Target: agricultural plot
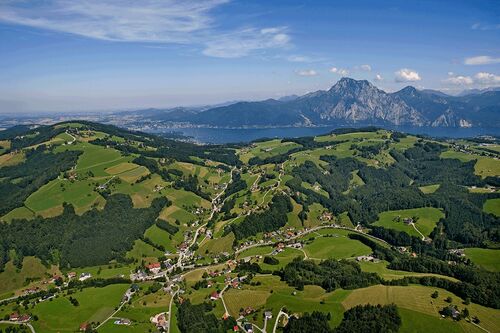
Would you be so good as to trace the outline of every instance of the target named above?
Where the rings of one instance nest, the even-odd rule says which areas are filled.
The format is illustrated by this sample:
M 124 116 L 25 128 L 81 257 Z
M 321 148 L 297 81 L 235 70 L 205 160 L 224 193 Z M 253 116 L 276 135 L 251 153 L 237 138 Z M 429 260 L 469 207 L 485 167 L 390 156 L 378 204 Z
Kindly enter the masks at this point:
M 344 230 L 330 229 L 322 229 L 318 236 L 313 233 L 304 237 L 304 239 L 308 239 L 313 236 L 317 237 L 312 242 L 304 246 L 304 251 L 307 255 L 308 258 L 321 260 L 330 258 L 341 259 L 351 258 L 363 255 L 367 255 L 371 253 L 371 249 L 367 246 L 356 240 L 351 239 L 346 236 L 350 233 Z
M 12 153 L 0 155 L 0 167 L 3 167 L 16 165 L 21 163 L 25 161 L 25 154 L 22 152 L 18 152 L 16 153 Z
M 444 215 L 440 209 L 429 207 L 423 207 L 425 208 L 409 209 L 405 210 L 389 211 L 379 214 L 379 219 L 373 225 L 405 232 L 416 237 L 422 237 L 420 233 L 421 233 L 425 236 L 429 236 L 437 223 Z M 412 218 L 414 217 L 418 217 L 418 219 L 415 223 L 415 228 L 411 225 L 405 223 L 403 220 Z M 415 230 L 416 227 L 419 231 Z M 396 219 L 399 217 L 399 221 Z
M 11 211 L 2 217 L 1 216 L 0 221 L 6 222 L 10 222 L 15 219 L 25 219 L 29 220 L 34 218 L 35 216 L 34 212 L 23 206 L 15 209 Z
M 479 266 L 487 270 L 496 272 L 500 272 L 500 250 L 498 249 L 469 248 L 466 248 L 465 251 L 466 257 L 470 259 L 474 263 Z
M 466 154 L 466 153 L 449 150 L 444 152 L 439 156 L 442 158 L 451 158 L 458 159 L 463 162 L 467 162 L 473 160 L 477 160 L 477 161 L 474 167 L 475 173 L 483 178 L 490 176 L 494 177 L 500 175 L 500 160 L 488 157 L 472 154 Z
M 362 261 L 358 263 L 363 271 L 373 273 L 377 273 L 381 277 L 386 280 L 391 280 L 400 279 L 407 276 L 430 276 L 437 277 L 454 281 L 458 281 L 451 277 L 446 276 L 437 274 L 425 273 L 420 273 L 410 272 L 404 271 L 394 270 L 387 268 L 388 262 L 384 261 L 374 262 L 370 262 Z
M 46 274 L 58 273 L 60 271 L 54 266 L 48 269 L 44 266 L 38 258 L 30 257 L 24 257 L 22 268 L 19 270 L 15 267 L 12 261 L 6 263 L 4 271 L 0 273 L 0 299 L 6 298 L 6 294 L 14 291 L 18 289 L 27 287 L 27 282 L 33 279 L 33 284 L 41 284 L 41 281 L 46 278 Z
M 394 303 L 400 308 L 409 310 L 431 316 L 435 318 L 440 318 L 439 310 L 448 305 L 444 300 L 449 296 L 453 299 L 452 303 L 456 305 L 461 309 L 465 307 L 461 298 L 445 290 L 431 287 L 417 286 L 387 286 L 378 285 L 354 290 L 342 303 L 346 310 L 359 304 L 389 304 Z M 467 306 L 471 316 L 478 316 L 481 320 L 481 326 L 492 332 L 498 332 L 498 328 L 500 324 L 500 310 L 494 309 L 472 303 Z M 462 321 L 457 324 L 449 319 L 444 319 L 443 322 L 460 325 L 462 330 L 471 331 L 472 324 Z M 431 294 L 437 289 L 440 296 L 436 299 L 432 299 Z M 411 327 L 404 327 L 404 320 L 403 327 L 404 331 L 409 331 Z
M 71 203 L 75 208 L 76 213 L 81 214 L 93 207 L 103 207 L 105 200 L 95 189 L 95 185 L 93 181 L 89 179 L 88 180 L 76 181 L 72 182 L 65 179 L 56 179 L 43 186 L 34 193 L 28 197 L 25 203 L 26 207 L 35 212 L 39 213 L 58 207 L 62 207 L 63 203 Z
M 128 285 L 120 284 L 107 286 L 103 288 L 88 288 L 70 295 L 79 301 L 79 306 L 73 306 L 67 297 L 60 297 L 53 300 L 40 303 L 33 308 L 32 312 L 40 318 L 39 321 L 33 322 L 36 332 L 72 332 L 76 331 L 81 323 L 88 322 L 100 322 L 107 318 L 114 310 L 119 303 L 128 287 Z
M 500 198 L 496 198 L 498 199 L 490 199 L 485 202 L 483 208 L 484 211 L 488 213 L 492 214 L 498 217 L 500 217 Z
M 434 185 L 430 185 L 419 187 L 420 191 L 425 194 L 431 194 L 435 192 L 439 189 L 440 185 L 441 184 L 432 184 Z

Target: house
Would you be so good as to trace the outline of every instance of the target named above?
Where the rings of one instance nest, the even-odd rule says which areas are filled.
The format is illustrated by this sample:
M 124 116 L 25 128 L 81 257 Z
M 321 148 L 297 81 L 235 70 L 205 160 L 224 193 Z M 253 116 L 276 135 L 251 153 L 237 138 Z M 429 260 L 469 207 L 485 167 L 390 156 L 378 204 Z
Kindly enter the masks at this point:
M 18 321 L 20 316 L 19 315 L 17 312 L 13 312 L 15 313 L 11 313 L 9 317 L 9 320 L 12 321 Z
M 232 281 L 231 285 L 232 287 L 232 288 L 236 289 L 240 286 L 239 285 L 238 281 Z
M 270 311 L 265 311 L 264 313 L 264 317 L 268 319 L 271 319 L 272 317 L 272 312 Z
M 80 325 L 80 329 L 78 330 L 83 331 L 87 331 L 90 327 L 91 326 L 87 323 L 85 322 L 81 324 Z
M 243 325 L 246 332 L 249 333 L 253 333 L 253 327 L 251 323 L 246 323 Z
M 89 273 L 81 273 L 79 279 L 79 281 L 84 281 L 91 278 L 93 276 Z
M 17 321 L 21 323 L 26 323 L 30 321 L 31 317 L 31 316 L 27 314 L 24 314 L 20 316 Z
M 218 293 L 215 291 L 211 293 L 210 298 L 213 301 L 218 300 L 220 297 L 219 293 Z
M 119 325 L 124 325 L 129 326 L 131 325 L 131 321 L 128 319 L 122 318 L 117 320 L 116 321 L 115 319 L 114 324 Z
M 150 273 L 157 274 L 161 269 L 161 264 L 159 263 L 153 263 L 146 266 Z
M 236 325 L 234 326 L 233 327 L 233 332 L 238 332 L 239 331 L 239 327 Z
M 68 279 L 70 279 L 75 278 L 77 274 L 75 273 L 77 272 L 69 272 L 67 275 Z

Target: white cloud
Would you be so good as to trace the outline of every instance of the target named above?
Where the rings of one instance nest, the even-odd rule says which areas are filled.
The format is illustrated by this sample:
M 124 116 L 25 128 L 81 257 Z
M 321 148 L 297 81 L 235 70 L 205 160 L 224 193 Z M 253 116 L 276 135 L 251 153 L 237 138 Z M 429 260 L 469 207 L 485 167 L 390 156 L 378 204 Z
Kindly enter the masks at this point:
M 446 83 L 448 83 L 454 85 L 471 85 L 474 83 L 473 79 L 469 76 L 464 76 L 460 75 L 454 76 L 453 73 L 447 73 L 451 76 L 443 81 Z
M 355 67 L 357 68 L 355 69 L 361 69 L 359 70 L 370 72 L 372 70 L 371 66 L 367 64 L 364 64 L 360 66 Z
M 346 69 L 334 67 L 332 67 L 329 71 L 332 73 L 339 74 L 337 75 L 343 76 L 347 76 L 349 73 L 350 72 Z
M 491 73 L 483 72 L 479 72 L 472 76 L 458 75 L 451 75 L 446 79 L 442 81 L 452 85 L 463 86 L 477 86 L 481 87 L 499 85 L 500 83 L 500 76 Z
M 373 79 L 378 82 L 379 82 L 383 80 L 383 78 L 380 74 L 376 74 L 375 78 Z
M 418 81 L 422 80 L 417 71 L 412 70 L 407 68 L 403 68 L 395 72 L 396 77 L 395 78 L 396 82 L 412 82 Z
M 246 28 L 233 31 L 222 31 L 215 23 L 215 18 L 211 11 L 231 0 L 77 0 L 56 0 L 30 1 L 28 5 L 22 0 L 0 0 L 0 21 L 72 34 L 101 40 L 125 42 L 168 43 L 187 44 L 201 46 L 205 55 L 225 58 L 245 56 L 256 50 L 286 46 L 290 40 L 283 27 Z
M 495 64 L 500 63 L 500 57 L 494 58 L 496 57 L 486 56 L 474 56 L 476 57 L 471 57 L 467 58 L 464 60 L 464 64 L 469 65 L 480 65 Z
M 258 30 L 253 28 L 244 29 L 236 32 L 218 36 L 207 42 L 203 54 L 209 56 L 225 58 L 236 58 L 249 55 L 253 51 L 272 48 L 279 48 L 288 46 L 291 38 L 285 33 L 286 29 L 285 27 L 276 27 Z
M 484 72 L 480 72 L 474 75 L 474 80 L 477 84 L 482 85 L 495 85 L 500 84 L 500 76 L 490 73 Z
M 315 70 L 311 69 L 307 69 L 309 70 L 302 70 L 295 72 L 300 76 L 305 76 L 309 77 L 313 76 L 317 76 L 318 74 Z

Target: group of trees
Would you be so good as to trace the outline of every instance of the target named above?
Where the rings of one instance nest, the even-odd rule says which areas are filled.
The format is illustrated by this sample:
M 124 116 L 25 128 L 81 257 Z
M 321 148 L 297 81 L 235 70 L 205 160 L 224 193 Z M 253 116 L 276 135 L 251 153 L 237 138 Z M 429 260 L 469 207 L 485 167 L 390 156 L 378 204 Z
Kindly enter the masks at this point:
M 197 333 L 204 332 L 219 333 L 224 333 L 236 326 L 237 324 L 234 318 L 229 317 L 225 320 L 220 320 L 212 313 L 213 305 L 209 303 L 203 303 L 194 305 L 188 300 L 184 300 L 178 307 L 178 312 L 177 317 L 178 327 L 182 333 Z
M 288 197 L 284 195 L 275 195 L 273 198 L 267 210 L 262 212 L 255 212 L 245 217 L 245 218 L 241 223 L 229 225 L 225 230 L 226 233 L 233 232 L 235 236 L 235 240 L 240 240 L 257 234 L 261 232 L 268 232 L 276 230 L 284 226 L 287 222 L 287 214 L 293 210 L 293 207 Z
M 179 231 L 179 227 L 178 227 L 175 225 L 170 224 L 169 222 L 162 219 L 158 219 L 155 223 L 157 227 L 168 232 L 169 234 L 174 235 Z
M 48 150 L 46 146 L 41 145 L 34 149 L 30 149 L 25 152 L 25 161 L 17 165 L 7 166 L 0 168 L 0 196 L 3 200 L 0 200 L 0 215 L 3 215 L 14 209 L 23 205 L 28 196 L 44 185 L 75 165 L 80 152 L 72 151 L 68 151 L 60 153 L 54 153 Z
M 320 332 L 327 333 L 364 333 L 368 332 L 375 333 L 397 333 L 402 323 L 401 319 L 395 304 L 387 305 L 359 305 L 348 310 L 344 314 L 343 319 L 339 326 L 333 329 L 328 325 L 332 314 L 315 311 L 311 314 L 307 313 L 298 318 L 292 316 L 284 329 L 284 333 Z
M 80 216 L 75 213 L 73 206 L 65 204 L 62 215 L 46 219 L 38 217 L 33 220 L 15 220 L 8 224 L 0 224 L 0 253 L 12 249 L 19 256 L 36 256 L 46 262 L 59 264 L 63 267 L 95 266 L 101 264 L 106 264 L 112 259 L 125 261 L 125 253 L 133 247 L 133 241 L 142 237 L 146 229 L 151 226 L 162 209 L 169 201 L 165 198 L 159 198 L 154 200 L 149 208 L 134 209 L 130 197 L 122 194 L 115 194 L 107 199 L 106 207 L 101 211 L 94 209 Z
M 328 291 L 332 291 L 339 288 L 348 289 L 352 289 L 361 288 L 380 283 L 381 279 L 377 274 L 362 272 L 361 268 L 356 262 L 344 260 L 338 261 L 333 259 L 329 259 L 317 264 L 313 261 L 303 260 L 300 258 L 296 258 L 281 270 L 276 272 L 280 277 L 290 285 L 294 286 L 299 289 L 303 289 L 304 285 L 317 285 Z

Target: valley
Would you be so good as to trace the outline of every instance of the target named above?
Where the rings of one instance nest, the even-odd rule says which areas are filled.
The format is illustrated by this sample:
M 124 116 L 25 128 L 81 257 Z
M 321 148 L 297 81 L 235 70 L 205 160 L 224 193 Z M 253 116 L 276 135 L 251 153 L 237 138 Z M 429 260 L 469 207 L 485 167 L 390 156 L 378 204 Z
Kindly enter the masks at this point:
M 0 231 L 0 317 L 3 325 L 29 323 L 35 332 L 185 332 L 215 331 L 292 332 L 294 326 L 320 324 L 334 333 L 354 326 L 348 319 L 353 313 L 381 312 L 381 322 L 396 317 L 400 318 L 399 332 L 500 332 L 500 262 L 499 258 L 500 142 L 496 139 L 436 139 L 372 127 L 342 128 L 317 136 L 280 139 L 260 139 L 247 144 L 197 145 L 89 121 L 71 121 L 2 135 L 0 158 Z

